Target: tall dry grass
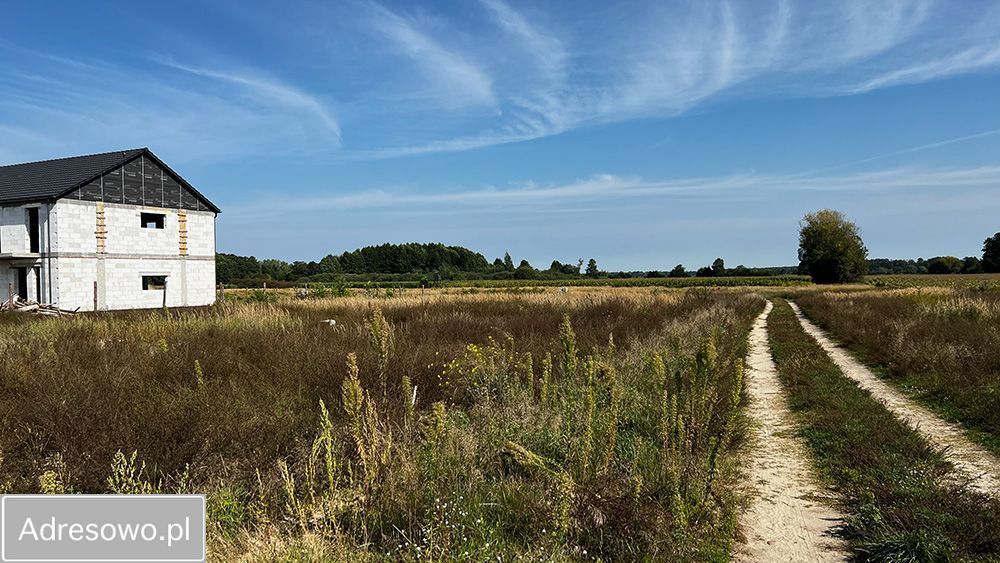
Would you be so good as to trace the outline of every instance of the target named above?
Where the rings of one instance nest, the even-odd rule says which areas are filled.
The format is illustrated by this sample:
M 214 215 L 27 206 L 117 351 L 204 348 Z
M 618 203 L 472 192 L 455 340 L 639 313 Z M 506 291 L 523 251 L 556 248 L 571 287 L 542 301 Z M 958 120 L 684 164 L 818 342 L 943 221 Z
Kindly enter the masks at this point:
M 106 314 L 51 320 L 3 316 L 0 332 L 0 488 L 13 492 L 193 491 L 208 494 L 212 559 L 483 559 L 516 554 L 542 559 L 629 559 L 645 557 L 691 560 L 724 559 L 735 534 L 737 455 L 746 436 L 740 408 L 746 331 L 763 302 L 748 294 L 691 290 L 683 292 L 436 296 L 370 300 L 363 297 L 264 304 L 226 304 L 203 310 Z

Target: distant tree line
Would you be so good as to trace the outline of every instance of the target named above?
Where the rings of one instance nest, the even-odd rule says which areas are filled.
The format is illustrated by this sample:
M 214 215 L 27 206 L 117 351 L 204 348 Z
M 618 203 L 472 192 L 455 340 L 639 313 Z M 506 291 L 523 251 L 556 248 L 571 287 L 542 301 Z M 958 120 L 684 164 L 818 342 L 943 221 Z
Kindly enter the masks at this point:
M 460 246 L 448 246 L 438 243 L 407 243 L 370 246 L 336 255 L 328 255 L 318 261 L 287 261 L 221 253 L 217 255 L 217 278 L 220 283 L 255 286 L 263 282 L 271 282 L 277 285 L 295 282 L 366 281 L 420 281 L 429 284 L 444 280 L 483 279 L 551 279 L 607 276 L 598 267 L 595 259 L 590 259 L 585 270 L 582 258 L 572 263 L 553 261 L 547 270 L 536 269 L 526 260 L 520 260 L 516 266 L 509 252 L 491 263 L 481 254 Z
M 326 256 L 318 261 L 287 261 L 221 253 L 217 255 L 217 279 L 222 284 L 257 286 L 266 283 L 281 285 L 306 282 L 363 281 L 418 281 L 427 285 L 446 280 L 532 279 L 543 280 L 585 278 L 617 278 L 710 277 L 748 277 L 798 274 L 812 275 L 817 279 L 859 279 L 865 272 L 873 274 L 952 274 L 1000 272 L 1000 232 L 985 240 L 982 258 L 944 256 L 914 260 L 868 259 L 856 227 L 837 212 L 826 210 L 807 216 L 800 234 L 800 265 L 794 266 L 728 268 L 721 257 L 693 272 L 680 263 L 670 270 L 628 271 L 608 272 L 600 269 L 595 259 L 564 262 L 554 259 L 546 270 L 536 269 L 526 259 L 516 263 L 509 253 L 490 262 L 484 255 L 464 247 L 431 243 L 384 244 Z M 843 257 L 829 249 L 855 248 L 853 252 Z
M 961 274 L 1000 273 L 1000 231 L 984 241 L 982 257 L 969 256 L 962 258 L 951 256 L 939 256 L 927 259 L 905 260 L 875 259 L 869 261 L 869 272 L 873 274 Z
M 962 258 L 951 256 L 939 256 L 927 259 L 919 258 L 915 260 L 883 259 L 869 259 L 869 274 L 969 274 L 984 273 L 982 259 L 973 256 Z

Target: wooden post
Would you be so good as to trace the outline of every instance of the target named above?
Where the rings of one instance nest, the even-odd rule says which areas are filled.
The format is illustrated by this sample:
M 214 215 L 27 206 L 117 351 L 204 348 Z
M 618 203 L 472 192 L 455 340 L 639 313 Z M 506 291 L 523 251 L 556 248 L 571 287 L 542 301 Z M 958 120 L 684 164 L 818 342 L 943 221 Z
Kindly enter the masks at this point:
M 217 300 L 220 302 L 224 301 L 224 284 L 219 282 L 218 287 L 218 293 Z
M 167 308 L 167 292 L 168 278 L 164 278 L 163 293 L 162 307 L 165 309 Z
M 8 284 L 8 291 L 9 299 L 8 303 L 10 309 L 14 309 L 14 295 L 13 284 L 12 282 Z
M 94 309 L 95 313 L 98 309 L 98 282 L 95 280 L 93 283 L 93 298 Z

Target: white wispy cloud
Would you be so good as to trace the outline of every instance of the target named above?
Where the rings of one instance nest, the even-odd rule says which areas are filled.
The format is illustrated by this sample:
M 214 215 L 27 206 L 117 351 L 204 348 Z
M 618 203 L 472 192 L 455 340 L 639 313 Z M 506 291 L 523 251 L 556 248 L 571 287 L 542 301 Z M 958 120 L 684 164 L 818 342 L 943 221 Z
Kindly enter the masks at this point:
M 801 174 L 801 176 L 808 176 L 817 173 L 824 172 L 867 164 L 876 161 L 899 156 L 921 152 L 966 142 L 1000 135 L 1000 128 L 980 132 L 911 147 L 884 153 L 873 156 L 842 163 L 822 168 Z
M 316 97 L 308 94 L 299 89 L 276 80 L 250 74 L 242 74 L 182 64 L 169 59 L 160 58 L 159 61 L 164 65 L 199 76 L 227 82 L 241 87 L 256 99 L 284 107 L 301 110 L 317 118 L 321 124 L 340 140 L 341 129 L 332 111 L 327 108 L 325 104 Z
M 380 158 L 476 149 L 492 145 L 535 139 L 590 125 L 649 117 L 671 117 L 724 97 L 813 96 L 856 94 L 900 84 L 915 83 L 1000 67 L 1000 27 L 982 24 L 983 19 L 996 19 L 995 14 L 978 14 L 974 8 L 958 14 L 934 0 L 854 0 L 824 4 L 784 0 L 675 3 L 605 10 L 600 21 L 582 23 L 558 33 L 505 0 L 480 0 L 498 33 L 484 36 L 482 53 L 494 55 L 477 66 L 486 77 L 477 81 L 491 84 L 491 98 L 502 110 L 500 122 L 448 138 L 351 153 L 353 157 Z M 501 80 L 508 72 L 516 72 L 517 80 Z M 422 41 L 436 42 L 432 35 L 420 35 Z
M 558 84 L 562 84 L 565 77 L 568 54 L 562 41 L 554 36 L 550 32 L 540 29 L 523 15 L 502 0 L 481 0 L 491 13 L 498 25 L 519 42 L 518 46 L 527 51 L 536 62 L 549 81 Z
M 231 209 L 228 215 L 238 219 L 285 212 L 336 210 L 443 208 L 474 208 L 481 212 L 525 205 L 536 211 L 543 209 L 565 210 L 602 203 L 612 207 L 637 198 L 669 198 L 673 197 L 714 199 L 738 197 L 746 200 L 770 197 L 776 194 L 796 192 L 838 192 L 930 189 L 950 191 L 972 188 L 986 189 L 1000 193 L 1000 165 L 965 168 L 943 169 L 899 168 L 840 175 L 767 174 L 749 173 L 709 177 L 652 180 L 636 177 L 601 174 L 565 184 L 543 185 L 531 182 L 512 187 L 490 187 L 447 191 L 371 190 L 328 197 L 311 197 L 261 201 L 242 208 Z
M 165 157 L 199 159 L 301 151 L 303 145 L 338 147 L 340 127 L 331 110 L 315 97 L 282 82 L 249 73 L 239 74 L 192 66 L 165 59 L 157 60 L 179 71 L 176 75 L 153 70 L 147 65 L 132 66 L 101 63 L 21 50 L 17 59 L 0 74 L 0 114 L 4 131 L 18 131 L 19 142 L 6 148 L 3 161 L 25 160 L 125 147 L 152 145 Z
M 826 3 L 789 0 L 745 0 L 603 3 L 599 9 L 521 0 L 481 0 L 445 10 L 434 5 L 389 7 L 374 0 L 359 0 L 327 6 L 288 6 L 318 21 L 305 22 L 276 8 L 256 7 L 253 19 L 263 22 L 269 40 L 288 41 L 262 59 L 224 62 L 203 44 L 185 47 L 184 56 L 158 58 L 159 68 L 128 54 L 95 61 L 57 53 L 31 52 L 0 39 L 0 108 L 12 108 L 2 125 L 39 132 L 50 139 L 25 141 L 32 146 L 70 147 L 69 137 L 91 137 L 114 146 L 141 135 L 117 123 L 134 121 L 184 152 L 247 154 L 343 149 L 337 159 L 379 159 L 470 150 L 552 136 L 588 126 L 681 115 L 721 100 L 852 95 L 904 84 L 913 84 L 966 74 L 1000 71 L 1000 7 L 983 2 L 956 7 L 941 0 L 847 0 Z M 293 78 L 309 75 L 308 87 Z M 2 50 L 20 49 L 8 58 Z M 350 141 L 341 144 L 342 129 Z
M 481 105 L 495 106 L 496 97 L 493 91 L 493 81 L 489 74 L 460 53 L 446 47 L 443 41 L 438 40 L 418 29 L 415 21 L 406 18 L 375 2 L 368 4 L 371 14 L 371 25 L 395 46 L 398 52 L 409 59 L 420 68 L 423 74 L 434 86 L 448 95 L 438 97 L 454 106 Z
M 890 71 L 875 77 L 859 85 L 852 90 L 855 94 L 895 85 L 917 83 L 973 72 L 986 70 L 1000 67 L 1000 41 L 994 44 L 971 47 L 955 54 Z

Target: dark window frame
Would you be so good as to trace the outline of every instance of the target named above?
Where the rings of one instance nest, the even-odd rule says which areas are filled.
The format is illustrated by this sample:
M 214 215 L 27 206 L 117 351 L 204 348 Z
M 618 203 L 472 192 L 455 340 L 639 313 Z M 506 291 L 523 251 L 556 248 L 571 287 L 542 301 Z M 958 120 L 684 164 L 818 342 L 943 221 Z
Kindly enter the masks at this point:
M 40 207 L 28 207 L 26 210 L 26 223 L 29 239 L 29 253 L 40 253 L 41 227 L 39 214 Z
M 141 275 L 142 289 L 144 291 L 161 291 L 166 289 L 168 275 Z
M 160 213 L 154 213 L 140 212 L 140 226 L 144 229 L 154 229 L 161 230 L 165 228 L 165 224 L 166 214 Z

